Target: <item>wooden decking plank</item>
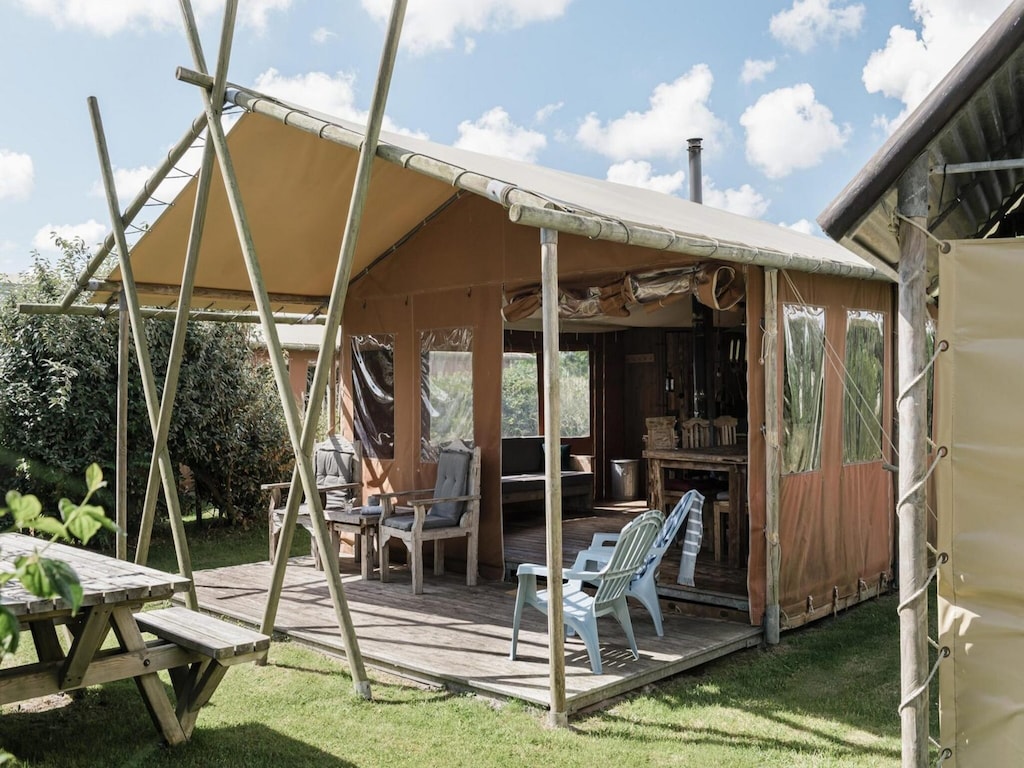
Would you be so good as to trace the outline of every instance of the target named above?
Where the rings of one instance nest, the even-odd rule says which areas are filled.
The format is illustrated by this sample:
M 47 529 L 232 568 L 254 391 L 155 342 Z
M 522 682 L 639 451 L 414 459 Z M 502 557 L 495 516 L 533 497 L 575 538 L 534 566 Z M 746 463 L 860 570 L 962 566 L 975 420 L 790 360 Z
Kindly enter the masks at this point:
M 463 574 L 425 575 L 423 595 L 411 595 L 409 574 L 404 568 L 395 569 L 394 580 L 386 584 L 359 579 L 356 564 L 343 557 L 343 582 L 364 663 L 415 680 L 526 701 L 542 707 L 548 704 L 548 672 L 546 617 L 534 610 L 524 615 L 520 635 L 520 659 L 508 660 L 515 583 L 482 582 L 476 587 L 466 587 Z M 567 701 L 572 712 L 760 641 L 760 629 L 746 624 L 666 614 L 664 638 L 657 638 L 649 615 L 637 605 L 632 616 L 641 658 L 633 662 L 622 631 L 613 619 L 600 620 L 604 675 L 592 675 L 583 643 L 577 638 L 567 638 Z M 341 634 L 335 622 L 324 575 L 311 567 L 311 557 L 294 558 L 286 571 L 276 627 L 296 640 L 343 657 Z M 266 562 L 198 572 L 194 575 L 201 607 L 205 610 L 253 624 L 261 622 L 272 567 Z

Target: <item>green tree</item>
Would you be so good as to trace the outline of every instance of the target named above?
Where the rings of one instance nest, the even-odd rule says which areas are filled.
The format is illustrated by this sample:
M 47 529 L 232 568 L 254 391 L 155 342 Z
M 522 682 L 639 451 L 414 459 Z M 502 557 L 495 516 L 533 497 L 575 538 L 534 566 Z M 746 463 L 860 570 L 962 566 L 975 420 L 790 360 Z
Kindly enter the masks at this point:
M 83 456 L 93 457 L 110 477 L 115 467 L 117 318 L 20 315 L 17 302 L 57 303 L 68 287 L 89 259 L 82 242 L 57 240 L 63 252 L 54 265 L 35 254 L 33 267 L 22 277 L 22 283 L 0 303 L 0 473 L 8 488 L 31 489 L 50 507 L 63 497 L 81 497 L 83 488 L 77 476 Z M 190 467 L 202 498 L 211 500 L 232 523 L 260 513 L 264 507 L 259 483 L 286 475 L 289 459 L 288 442 L 280 405 L 266 366 L 254 361 L 248 328 L 232 324 L 189 323 L 168 445 L 173 463 Z M 131 354 L 128 430 L 128 479 L 130 523 L 141 506 L 153 444 L 139 372 Z M 145 324 L 158 390 L 162 389 L 173 328 L 167 321 L 149 321 Z M 107 490 L 99 498 L 108 508 L 113 502 Z

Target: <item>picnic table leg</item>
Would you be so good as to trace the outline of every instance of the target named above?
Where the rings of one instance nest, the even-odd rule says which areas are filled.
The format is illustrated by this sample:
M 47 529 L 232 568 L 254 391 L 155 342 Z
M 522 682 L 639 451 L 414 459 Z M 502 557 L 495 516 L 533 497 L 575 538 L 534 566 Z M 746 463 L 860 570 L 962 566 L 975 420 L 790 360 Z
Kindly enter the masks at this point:
M 37 655 L 39 661 L 59 661 L 65 658 L 65 654 L 58 637 L 55 624 L 51 621 L 32 621 L 29 625 Z
M 165 741 L 172 746 L 186 742 L 188 738 L 175 712 L 163 683 L 155 672 L 136 677 L 135 681 L 152 719 Z M 110 619 L 122 648 L 131 652 L 143 650 L 147 647 L 129 606 L 123 605 L 113 609 Z
M 192 684 L 180 693 L 177 702 L 176 715 L 187 738 L 191 736 L 200 710 L 210 699 L 229 668 L 212 660 L 199 664 L 192 665 L 192 674 L 189 678 Z
M 60 683 L 61 688 L 75 688 L 80 685 L 87 669 L 110 629 L 111 606 L 97 604 L 86 609 L 82 623 L 78 628 L 67 656 L 67 660 L 61 672 Z

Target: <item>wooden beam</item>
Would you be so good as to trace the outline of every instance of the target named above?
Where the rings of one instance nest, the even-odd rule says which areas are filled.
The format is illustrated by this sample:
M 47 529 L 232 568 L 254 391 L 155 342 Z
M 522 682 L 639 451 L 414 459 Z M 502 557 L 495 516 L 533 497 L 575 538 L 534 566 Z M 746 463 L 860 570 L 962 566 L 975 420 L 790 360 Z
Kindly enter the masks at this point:
M 928 195 L 926 155 L 922 155 L 912 164 L 899 183 L 898 211 L 905 219 L 900 219 L 899 232 L 898 365 L 900 395 L 898 399 L 899 499 L 897 503 L 899 558 L 902 768 L 924 768 L 928 767 L 929 697 L 926 682 L 928 671 L 928 615 L 926 582 L 927 554 L 926 494 L 924 484 L 927 462 L 926 377 L 921 375 L 926 361 L 926 267 Z
M 549 725 L 562 728 L 567 727 L 566 692 L 564 646 L 563 587 L 560 575 L 562 571 L 562 501 L 560 451 L 561 412 L 560 401 L 560 366 L 559 345 L 557 231 L 549 229 L 540 229 L 541 251 L 542 305 L 544 378 L 544 413 L 546 493 L 545 497 L 548 580 L 548 594 L 549 676 L 550 698 Z
M 778 273 L 778 269 L 768 268 L 765 272 L 764 339 L 763 352 L 764 357 L 765 405 L 766 485 L 765 502 L 766 574 L 765 639 L 767 644 L 778 644 L 780 640 L 780 583 L 781 560 L 779 526 L 780 504 L 779 490 L 780 486 L 781 449 L 780 434 L 779 362 Z
M 199 287 L 195 287 L 192 295 L 197 297 L 254 303 L 255 299 L 252 291 Z M 329 296 L 313 296 L 298 294 L 276 293 L 268 293 L 269 300 L 274 304 L 293 305 L 326 306 Z M 167 284 L 143 283 L 135 283 L 140 294 L 175 297 L 180 294 L 180 286 Z M 122 286 L 121 281 L 103 280 L 89 280 L 85 286 L 89 291 L 118 293 Z
M 118 377 L 116 413 L 116 458 L 115 521 L 118 527 L 116 538 L 116 555 L 118 559 L 127 560 L 127 538 L 128 524 L 127 501 L 128 446 L 127 441 L 130 325 L 125 298 L 122 293 L 119 298 L 118 319 L 118 338 L 117 373 Z
M 111 316 L 111 310 L 104 306 L 74 304 L 64 309 L 58 304 L 42 304 L 22 303 L 17 306 L 20 313 L 34 315 L 62 315 L 104 318 Z M 258 313 L 221 311 L 190 310 L 189 319 L 197 321 L 255 324 L 262 322 Z M 280 313 L 273 315 L 276 325 L 324 325 L 325 319 L 320 315 L 315 315 L 292 313 Z M 175 320 L 177 310 L 170 308 L 140 307 L 140 313 L 143 318 L 164 321 Z
M 118 201 L 114 178 L 97 99 L 90 96 L 88 104 L 97 150 L 102 178 L 118 252 L 124 285 L 124 293 L 130 318 L 149 419 L 155 440 L 158 423 L 159 401 L 144 326 L 134 282 L 125 233 L 118 211 Z M 178 502 L 176 479 L 167 448 L 157 456 L 166 500 L 169 509 L 180 518 L 180 506 Z M 190 586 L 186 596 L 186 603 L 193 608 L 198 608 L 191 568 L 187 555 L 179 560 L 182 575 L 190 580 Z M 148 553 L 149 531 L 142 526 L 139 536 L 139 546 L 136 552 L 136 563 L 145 564 Z
M 338 568 L 338 552 L 331 547 L 310 456 L 303 449 L 300 418 L 290 387 L 285 359 L 273 317 L 273 313 L 226 138 L 220 119 L 220 103 L 212 100 L 210 91 L 199 89 L 208 118 L 210 139 L 215 149 L 229 205 L 262 324 L 263 334 L 283 409 L 299 478 L 309 507 L 314 538 L 325 561 L 325 573 L 356 691 L 365 696 L 369 696 L 369 685 L 348 610 Z M 218 61 L 218 73 L 227 71 L 232 31 L 237 7 L 237 0 L 227 0 Z M 190 0 L 180 0 L 188 39 L 196 65 L 205 73 L 205 63 Z M 282 540 L 296 524 L 298 500 L 293 493 L 287 508 Z M 287 566 L 287 557 L 279 557 L 275 566 L 275 576 Z

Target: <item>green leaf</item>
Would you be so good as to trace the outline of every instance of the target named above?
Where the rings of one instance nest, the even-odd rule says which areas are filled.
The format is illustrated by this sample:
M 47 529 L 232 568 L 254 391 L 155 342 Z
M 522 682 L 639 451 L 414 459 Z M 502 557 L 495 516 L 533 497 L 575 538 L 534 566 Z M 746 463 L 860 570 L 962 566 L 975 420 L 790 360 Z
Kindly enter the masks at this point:
M 77 507 L 78 506 L 65 497 L 59 500 L 58 505 L 58 509 L 61 515 L 61 519 L 67 521 L 68 517 L 72 514 Z
M 11 611 L 4 606 L 0 605 L 0 659 L 12 654 L 17 650 L 20 634 L 20 628 L 19 621 Z
M 71 604 L 73 612 L 77 612 L 83 597 L 83 591 L 78 577 L 74 570 L 66 563 L 62 561 L 48 558 L 40 558 L 39 563 L 39 569 L 44 572 L 52 590 L 51 595 L 56 594 Z
M 16 560 L 16 574 L 18 579 L 25 588 L 34 595 L 41 597 L 49 597 L 53 595 L 54 591 L 48 579 L 47 573 L 41 566 L 41 559 L 36 555 L 20 557 Z
M 88 542 L 103 526 L 102 522 L 105 518 L 102 508 L 91 505 L 77 507 L 66 520 L 66 527 L 71 534 L 84 543 Z
M 29 525 L 35 531 L 47 534 L 51 536 L 65 539 L 68 538 L 68 533 L 64 524 L 54 518 L 46 516 L 39 516 L 31 521 Z
M 23 495 L 16 491 L 8 491 L 6 498 L 7 504 L 13 516 L 16 525 L 20 527 L 30 527 L 33 520 L 41 515 L 42 508 L 38 498 L 31 494 Z
M 102 471 L 100 467 L 97 463 L 93 463 L 86 469 L 86 479 L 88 490 L 90 494 L 107 485 L 103 479 Z

